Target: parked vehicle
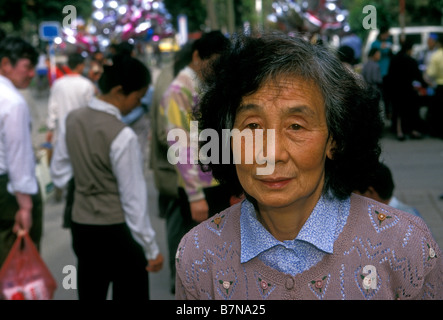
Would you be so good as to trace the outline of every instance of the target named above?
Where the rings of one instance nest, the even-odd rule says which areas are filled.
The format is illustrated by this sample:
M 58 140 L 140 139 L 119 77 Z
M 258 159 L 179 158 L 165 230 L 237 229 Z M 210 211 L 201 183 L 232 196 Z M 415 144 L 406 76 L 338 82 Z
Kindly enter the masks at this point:
M 412 40 L 414 44 L 413 51 L 413 57 L 418 57 L 419 53 L 424 51 L 427 47 L 427 41 L 431 33 L 443 34 L 443 26 L 416 26 L 412 27 L 404 27 L 404 33 L 407 39 Z M 393 27 L 388 30 L 391 36 L 391 40 L 393 44 L 392 49 L 393 53 L 397 53 L 401 47 L 401 40 L 402 29 L 399 27 Z M 371 45 L 377 38 L 379 32 L 378 28 L 370 31 L 364 46 L 363 55 L 363 59 L 367 59 L 367 55 L 371 47 Z

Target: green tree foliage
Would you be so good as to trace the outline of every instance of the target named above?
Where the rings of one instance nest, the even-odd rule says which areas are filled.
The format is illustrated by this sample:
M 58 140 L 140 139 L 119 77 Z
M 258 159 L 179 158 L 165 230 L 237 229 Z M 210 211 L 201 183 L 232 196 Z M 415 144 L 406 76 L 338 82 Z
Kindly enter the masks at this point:
M 42 21 L 57 21 L 62 22 L 64 17 L 62 11 L 64 6 L 69 5 L 75 6 L 77 10 L 77 16 L 80 17 L 88 18 L 92 11 L 92 4 L 91 0 L 13 0 L 0 0 L 0 20 L 2 24 L 10 23 L 15 30 L 19 30 L 23 28 L 25 23 L 29 23 L 37 25 Z
M 181 1 L 173 0 L 163 0 L 164 4 L 168 11 L 173 17 L 172 21 L 174 26 L 177 27 L 177 19 L 178 15 L 183 14 L 187 15 L 188 23 L 188 28 L 189 32 L 201 31 L 201 26 L 204 25 L 206 17 L 206 9 L 202 0 L 179 0 Z

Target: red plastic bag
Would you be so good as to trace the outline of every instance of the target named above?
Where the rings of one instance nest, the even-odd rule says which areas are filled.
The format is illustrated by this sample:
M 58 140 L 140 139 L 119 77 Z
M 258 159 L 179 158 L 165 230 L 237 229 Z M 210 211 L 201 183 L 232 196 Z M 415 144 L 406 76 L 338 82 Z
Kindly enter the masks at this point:
M 7 300 L 51 300 L 57 286 L 56 282 L 40 255 L 37 249 L 31 239 L 28 233 L 19 234 L 8 255 L 0 271 L 0 299 Z

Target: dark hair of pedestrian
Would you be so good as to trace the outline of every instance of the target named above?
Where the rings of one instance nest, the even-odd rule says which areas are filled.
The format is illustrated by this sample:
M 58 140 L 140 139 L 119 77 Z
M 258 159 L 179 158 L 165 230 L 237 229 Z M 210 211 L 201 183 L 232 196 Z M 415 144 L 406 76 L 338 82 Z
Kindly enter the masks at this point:
M 362 195 L 371 186 L 378 194 L 382 200 L 388 200 L 392 197 L 395 186 L 392 175 L 391 170 L 384 164 L 381 161 L 378 166 L 371 176 L 369 177 L 368 182 L 366 186 L 360 186 L 358 190 Z
M 340 60 L 340 61 L 351 64 L 355 64 L 354 51 L 354 49 L 349 46 L 345 45 L 344 45 L 340 47 L 339 48 L 337 53 Z
M 103 73 L 98 82 L 99 88 L 103 94 L 109 93 L 112 88 L 121 85 L 125 95 L 127 95 L 134 91 L 136 91 L 148 86 L 151 82 L 151 75 L 147 67 L 139 60 L 128 55 L 124 54 L 122 55 L 116 55 L 113 59 L 112 65 L 107 65 L 103 66 Z
M 18 60 L 23 59 L 29 59 L 33 65 L 37 64 L 38 57 L 38 53 L 36 49 L 30 44 L 26 41 L 19 37 L 10 36 L 3 39 L 0 43 L 0 60 L 7 57 L 14 66 Z
M 209 31 L 211 32 L 204 33 L 201 37 L 193 42 L 192 47 L 192 53 L 197 49 L 199 56 L 202 60 L 210 59 L 212 55 L 216 54 L 220 54 L 229 47 L 230 43 L 229 39 L 225 36 L 219 31 Z
M 117 50 L 116 54 L 125 55 L 132 55 L 134 49 L 134 45 L 126 41 L 119 43 L 116 48 Z
M 379 36 L 385 33 L 389 32 L 390 27 L 387 25 L 382 25 L 379 29 L 379 33 L 378 37 Z
M 212 73 L 208 73 L 204 82 L 202 99 L 199 108 L 193 116 L 199 121 L 199 130 L 208 128 L 215 129 L 221 138 L 224 129 L 232 130 L 237 110 L 243 98 L 258 91 L 264 84 L 284 77 L 302 82 L 308 81 L 317 85 L 323 97 L 328 130 L 337 147 L 333 150 L 333 159 L 326 159 L 324 193 L 332 192 L 335 196 L 342 199 L 348 197 L 360 183 L 366 184 L 369 177 L 377 168 L 381 151 L 379 143 L 383 127 L 377 96 L 367 85 L 340 62 L 336 55 L 325 47 L 312 44 L 300 36 L 291 37 L 275 33 L 254 37 L 240 36 L 233 40 L 233 44 L 230 50 L 218 58 L 212 65 Z M 220 143 L 218 153 L 220 163 L 200 164 L 205 171 L 212 171 L 213 176 L 221 183 L 229 185 L 239 195 L 243 190 L 238 179 L 232 155 L 229 164 L 222 164 L 222 155 L 231 146 L 224 146 Z
M 181 47 L 179 51 L 175 53 L 174 57 L 173 68 L 174 77 L 184 68 L 192 61 L 192 55 L 193 40 L 190 40 Z
M 412 49 L 414 44 L 412 40 L 408 39 L 407 39 L 401 43 L 401 50 L 399 51 L 403 52 L 406 52 Z
M 377 48 L 373 47 L 375 48 L 371 48 L 368 54 L 368 57 L 373 57 L 376 53 L 380 51 L 380 50 L 381 49 Z
M 73 70 L 79 65 L 83 63 L 84 63 L 85 59 L 80 53 L 71 53 L 70 55 L 69 53 L 67 64 L 70 69 Z

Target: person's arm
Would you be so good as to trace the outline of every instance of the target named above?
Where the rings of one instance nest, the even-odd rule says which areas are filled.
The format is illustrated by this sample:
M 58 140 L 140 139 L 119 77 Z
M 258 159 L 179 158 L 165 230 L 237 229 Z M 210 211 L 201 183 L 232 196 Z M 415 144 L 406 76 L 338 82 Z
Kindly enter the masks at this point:
M 73 175 L 73 171 L 66 143 L 65 134 L 64 130 L 60 130 L 58 136 L 51 160 L 50 167 L 50 173 L 53 184 L 58 188 L 62 188 L 66 186 Z
M 117 136 L 111 144 L 110 156 L 113 172 L 117 180 L 120 197 L 125 217 L 125 220 L 134 238 L 143 248 L 148 261 L 148 271 L 158 271 L 162 268 L 163 258 L 159 250 L 155 237 L 155 232 L 152 227 L 148 211 L 148 194 L 145 180 L 143 172 L 143 161 L 139 144 L 136 135 L 129 127 L 125 127 Z
M 46 137 L 46 141 L 52 143 L 53 139 L 53 133 L 56 127 L 58 116 L 58 108 L 56 83 L 54 83 L 54 85 L 50 90 L 50 94 L 48 102 L 48 115 L 46 121 L 47 133 Z
M 9 181 L 8 186 L 8 191 L 15 195 L 19 208 L 16 214 L 13 228 L 13 232 L 17 232 L 21 229 L 29 232 L 32 225 L 32 200 L 30 195 L 38 193 L 38 183 L 35 174 L 35 162 L 30 130 L 30 115 L 27 106 L 20 103 L 18 103 L 11 107 L 7 119 L 3 124 L 3 136 L 5 147 Z
M 191 139 L 196 137 L 191 137 L 191 129 L 189 113 L 192 108 L 190 104 L 192 97 L 187 93 L 182 90 L 175 90 L 170 92 L 169 96 L 165 96 L 164 107 L 168 123 L 167 129 L 169 138 L 174 137 L 174 130 L 181 130 L 187 139 L 180 139 L 177 141 L 169 139 L 168 142 L 173 149 L 177 148 L 182 159 L 176 163 L 176 167 L 184 183 L 184 188 L 190 204 L 191 215 L 194 221 L 201 222 L 207 219 L 209 208 L 203 190 L 204 186 L 209 184 L 212 179 L 211 175 L 202 172 L 198 163 L 194 163 L 193 155 L 198 155 L 198 143 L 191 143 Z M 182 154 L 187 156 L 182 158 Z M 198 133 L 198 128 L 195 129 Z
M 17 233 L 21 230 L 28 232 L 30 231 L 32 224 L 32 209 L 33 205 L 31 196 L 28 194 L 24 194 L 16 191 L 15 195 L 19 208 L 15 216 L 15 222 L 13 226 L 13 232 Z
M 9 184 L 8 185 L 8 191 L 12 194 L 19 192 L 25 194 L 36 194 L 38 191 L 38 185 L 35 173 L 35 159 L 32 142 L 30 127 L 31 123 L 30 116 L 27 106 L 18 103 L 10 109 L 9 113 L 3 124 L 3 139 L 6 151 L 6 160 L 8 171 Z

